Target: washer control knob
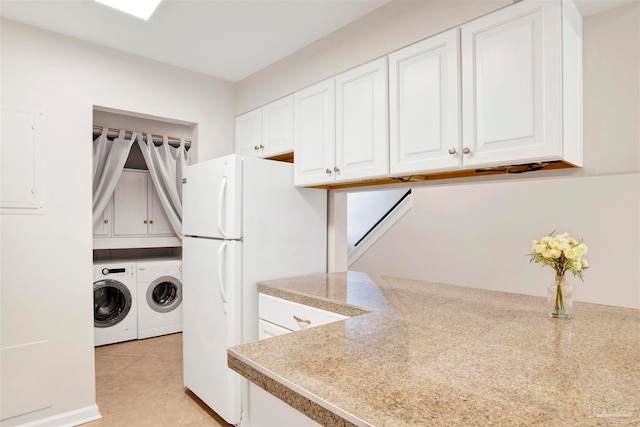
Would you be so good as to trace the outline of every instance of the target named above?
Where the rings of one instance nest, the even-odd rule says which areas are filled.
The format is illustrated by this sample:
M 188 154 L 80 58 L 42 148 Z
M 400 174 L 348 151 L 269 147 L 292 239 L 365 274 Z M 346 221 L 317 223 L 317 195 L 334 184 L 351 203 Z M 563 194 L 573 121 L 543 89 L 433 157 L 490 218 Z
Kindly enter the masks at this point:
M 109 269 L 107 268 L 103 268 L 102 270 L 102 274 L 104 275 L 108 275 L 109 273 Z

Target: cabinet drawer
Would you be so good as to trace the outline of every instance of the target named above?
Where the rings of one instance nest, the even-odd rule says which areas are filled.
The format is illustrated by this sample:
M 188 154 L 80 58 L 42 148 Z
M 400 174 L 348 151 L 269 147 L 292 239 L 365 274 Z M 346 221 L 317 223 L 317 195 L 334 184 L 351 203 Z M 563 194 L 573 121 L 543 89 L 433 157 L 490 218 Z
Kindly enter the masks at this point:
M 259 319 L 259 330 L 258 335 L 259 340 L 272 337 L 286 334 L 292 332 L 291 330 L 282 327 L 261 319 Z
M 347 316 L 281 299 L 269 295 L 259 294 L 259 318 L 292 331 L 297 331 L 311 327 L 317 326 L 348 318 Z

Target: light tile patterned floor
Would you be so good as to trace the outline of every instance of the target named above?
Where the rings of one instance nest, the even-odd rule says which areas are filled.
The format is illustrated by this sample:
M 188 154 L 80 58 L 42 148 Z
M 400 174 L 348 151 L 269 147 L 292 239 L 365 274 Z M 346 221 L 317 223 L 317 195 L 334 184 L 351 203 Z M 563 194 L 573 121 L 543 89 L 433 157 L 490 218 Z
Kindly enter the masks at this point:
M 84 425 L 88 427 L 194 427 L 198 426 L 225 427 L 230 426 L 182 385 L 182 334 L 173 334 L 165 336 L 98 347 L 95 351 L 96 365 L 96 397 L 98 406 L 103 418 Z

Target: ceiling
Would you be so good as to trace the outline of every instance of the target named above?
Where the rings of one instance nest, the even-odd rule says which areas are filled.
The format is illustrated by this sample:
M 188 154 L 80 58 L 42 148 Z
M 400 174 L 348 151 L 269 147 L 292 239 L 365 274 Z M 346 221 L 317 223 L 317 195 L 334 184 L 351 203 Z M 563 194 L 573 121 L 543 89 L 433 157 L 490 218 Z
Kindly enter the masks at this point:
M 80 39 L 235 82 L 242 79 L 382 6 L 391 0 L 163 0 L 148 22 L 117 11 L 91 0 L 0 0 L 0 16 Z M 597 13 L 635 0 L 576 0 L 583 15 Z M 393 0 L 398 1 L 434 1 L 430 0 Z

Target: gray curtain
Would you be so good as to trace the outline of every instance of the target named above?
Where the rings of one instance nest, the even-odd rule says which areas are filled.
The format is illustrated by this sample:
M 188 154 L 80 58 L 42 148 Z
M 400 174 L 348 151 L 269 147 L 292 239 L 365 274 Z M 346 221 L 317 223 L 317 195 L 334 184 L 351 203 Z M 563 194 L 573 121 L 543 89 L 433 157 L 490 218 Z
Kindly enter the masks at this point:
M 155 189 L 173 228 L 177 235 L 182 237 L 182 183 L 184 167 L 190 163 L 190 154 L 185 147 L 185 142 L 182 138 L 180 146 L 174 147 L 169 144 L 167 137 L 163 137 L 163 143 L 157 147 L 153 142 L 151 134 L 146 134 L 147 143 L 144 142 L 142 135 L 138 135 L 137 141 L 146 163 Z
M 99 137 L 94 140 L 93 145 L 93 223 L 95 224 L 100 218 L 114 191 L 120 177 L 131 148 L 133 142 L 136 138 L 137 134 L 133 134 L 130 140 L 125 140 L 125 132 L 121 130 L 118 137 L 111 142 L 107 137 L 108 128 L 106 126 Z

